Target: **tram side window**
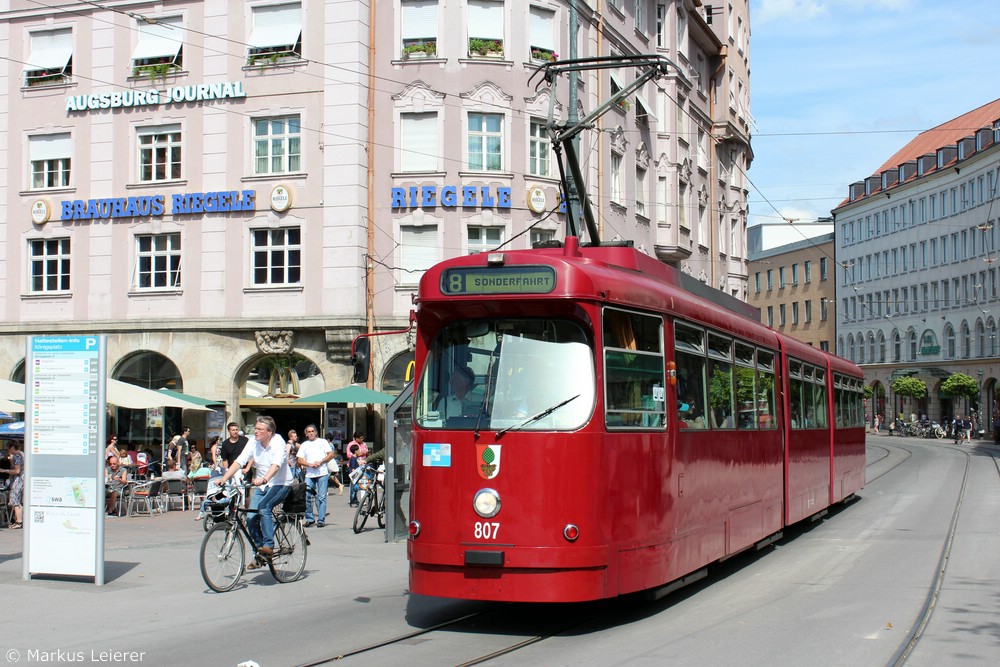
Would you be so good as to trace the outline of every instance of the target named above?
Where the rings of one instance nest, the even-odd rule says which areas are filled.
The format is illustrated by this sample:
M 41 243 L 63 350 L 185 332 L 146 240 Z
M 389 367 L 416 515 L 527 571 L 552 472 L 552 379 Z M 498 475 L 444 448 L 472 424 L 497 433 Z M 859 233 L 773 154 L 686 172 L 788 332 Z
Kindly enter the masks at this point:
M 675 325 L 675 353 L 677 368 L 678 419 L 681 428 L 707 428 L 705 417 L 706 411 L 705 370 L 705 332 L 700 329 L 678 322 Z
M 715 428 L 730 429 L 735 427 L 734 402 L 734 390 L 732 356 L 732 342 L 730 338 L 709 332 L 708 336 L 709 370 L 709 387 L 711 426 Z
M 603 334 L 604 338 L 606 424 L 610 427 L 641 428 L 663 428 L 665 424 L 665 393 L 662 318 L 607 308 L 604 312 Z
M 815 426 L 818 428 L 827 428 L 828 424 L 827 413 L 827 405 L 825 380 L 826 374 L 824 370 L 820 369 L 816 369 L 815 374 L 815 383 L 813 387 L 813 406 L 815 418 Z
M 754 398 L 756 394 L 755 389 L 755 348 L 751 345 L 735 342 L 735 358 L 736 364 L 734 372 L 735 376 L 737 409 L 737 428 L 742 430 L 749 429 L 756 429 L 758 424 L 756 408 Z
M 775 388 L 774 353 L 761 349 L 757 349 L 757 371 L 755 393 L 755 404 L 758 415 L 758 424 L 761 429 L 777 429 L 777 424 L 775 406 Z
M 799 429 L 804 428 L 804 420 L 802 394 L 803 394 L 802 363 L 794 360 L 789 360 L 789 387 L 790 421 L 792 429 Z

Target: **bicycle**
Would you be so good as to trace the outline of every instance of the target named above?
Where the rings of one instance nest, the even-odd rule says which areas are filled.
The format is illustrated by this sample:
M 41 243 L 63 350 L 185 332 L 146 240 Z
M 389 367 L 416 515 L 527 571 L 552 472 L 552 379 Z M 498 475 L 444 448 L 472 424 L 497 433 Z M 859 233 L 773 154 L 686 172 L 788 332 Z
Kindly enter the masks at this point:
M 360 533 L 370 516 L 376 516 L 379 528 L 385 528 L 386 496 L 384 482 L 384 466 L 380 465 L 378 469 L 366 464 L 356 482 L 359 488 L 359 494 L 363 494 L 358 505 L 353 522 L 353 530 L 355 534 Z
M 216 523 L 226 520 L 226 507 L 220 510 L 215 510 L 209 505 L 202 520 L 204 532 L 208 532 Z M 240 508 L 245 506 L 245 485 L 238 484 L 233 487 L 234 491 L 238 496 L 237 504 Z
M 217 516 L 215 525 L 205 534 L 200 548 L 201 573 L 205 582 L 214 592 L 225 592 L 234 588 L 246 569 L 246 542 L 250 545 L 255 561 L 259 563 L 266 562 L 273 577 L 280 583 L 288 583 L 298 580 L 304 572 L 309 542 L 302 524 L 302 514 L 286 514 L 275 507 L 275 545 L 271 558 L 266 558 L 259 553 L 260 546 L 255 543 L 246 523 L 246 514 L 258 511 L 243 508 L 237 503 L 241 495 L 232 491 L 232 486 L 228 486 L 211 504 L 210 508 Z M 249 483 L 241 486 L 249 487 Z

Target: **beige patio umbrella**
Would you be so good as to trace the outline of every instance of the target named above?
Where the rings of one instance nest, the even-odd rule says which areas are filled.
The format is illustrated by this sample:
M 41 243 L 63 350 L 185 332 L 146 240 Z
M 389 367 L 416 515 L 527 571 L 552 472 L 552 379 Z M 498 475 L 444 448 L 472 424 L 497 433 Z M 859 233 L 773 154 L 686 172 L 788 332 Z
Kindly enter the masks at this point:
M 192 410 L 209 411 L 213 409 L 164 393 L 144 388 L 108 377 L 106 388 L 106 398 L 107 402 L 116 406 L 135 409 L 143 409 L 163 407 L 173 407 Z M 26 400 L 25 385 L 21 383 L 0 379 L 0 399 L 9 401 Z M 8 412 L 12 410 L 23 412 L 25 406 L 7 407 L 0 403 L 0 408 Z

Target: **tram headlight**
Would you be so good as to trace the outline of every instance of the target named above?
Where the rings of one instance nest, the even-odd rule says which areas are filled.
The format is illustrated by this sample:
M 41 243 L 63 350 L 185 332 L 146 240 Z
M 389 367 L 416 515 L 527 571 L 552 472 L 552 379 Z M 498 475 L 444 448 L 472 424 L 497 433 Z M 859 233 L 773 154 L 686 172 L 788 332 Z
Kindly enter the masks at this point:
M 483 518 L 492 518 L 500 511 L 501 505 L 499 494 L 493 489 L 488 488 L 478 491 L 475 495 L 473 503 L 475 512 Z

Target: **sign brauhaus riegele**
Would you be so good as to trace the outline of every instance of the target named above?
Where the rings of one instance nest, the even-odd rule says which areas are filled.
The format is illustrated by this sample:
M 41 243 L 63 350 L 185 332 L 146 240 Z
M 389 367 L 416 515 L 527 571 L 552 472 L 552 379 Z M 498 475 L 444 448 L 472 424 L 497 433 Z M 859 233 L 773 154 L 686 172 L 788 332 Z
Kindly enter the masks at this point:
M 219 99 L 247 97 L 241 81 L 168 87 L 164 89 L 134 90 L 120 90 L 90 94 L 66 96 L 66 112 L 72 112 L 106 109 L 141 107 L 157 107 L 161 105 L 208 101 Z

